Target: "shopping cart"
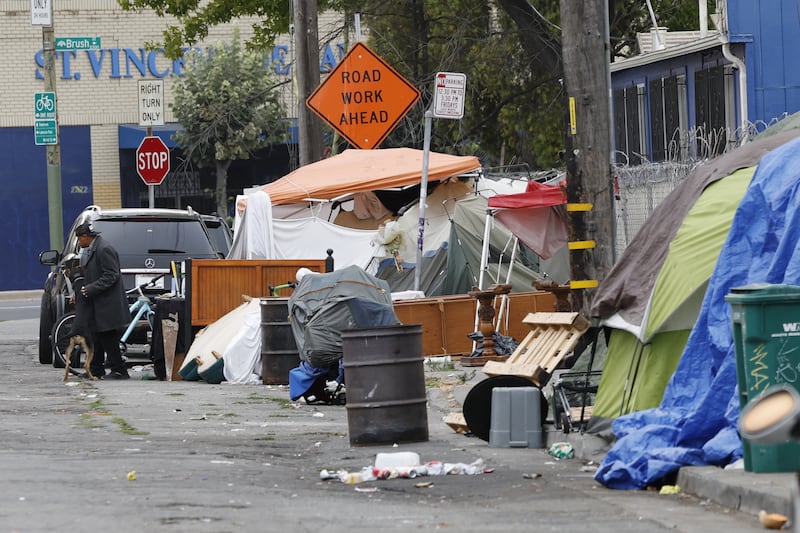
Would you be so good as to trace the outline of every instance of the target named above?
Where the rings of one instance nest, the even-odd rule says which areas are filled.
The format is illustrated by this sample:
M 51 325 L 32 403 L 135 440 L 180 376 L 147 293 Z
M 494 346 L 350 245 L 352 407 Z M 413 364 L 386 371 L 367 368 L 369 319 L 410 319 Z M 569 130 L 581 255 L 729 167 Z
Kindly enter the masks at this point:
M 565 433 L 572 431 L 582 431 L 591 415 L 600 379 L 601 371 L 575 372 L 561 373 L 553 384 L 554 398 L 554 416 L 556 427 L 561 429 Z

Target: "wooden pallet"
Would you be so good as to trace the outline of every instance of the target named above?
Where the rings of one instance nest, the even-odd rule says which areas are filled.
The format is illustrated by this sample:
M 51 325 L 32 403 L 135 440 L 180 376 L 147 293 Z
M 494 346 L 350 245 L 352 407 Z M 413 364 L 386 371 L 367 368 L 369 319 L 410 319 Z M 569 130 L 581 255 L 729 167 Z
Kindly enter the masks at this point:
M 579 313 L 569 312 L 542 313 L 528 313 L 522 321 L 532 329 L 505 362 L 486 362 L 482 371 L 489 376 L 502 375 L 515 375 L 527 378 L 540 387 L 544 385 L 563 358 L 570 354 L 580 338 L 589 328 L 590 322 Z
M 570 417 L 573 422 L 581 422 L 590 418 L 591 418 L 593 410 L 593 405 L 588 405 L 584 407 L 570 407 Z
M 450 413 L 444 417 L 443 416 L 443 421 L 456 432 L 461 434 L 465 434 L 469 432 L 469 429 L 464 418 L 463 413 L 459 412 L 454 413 Z

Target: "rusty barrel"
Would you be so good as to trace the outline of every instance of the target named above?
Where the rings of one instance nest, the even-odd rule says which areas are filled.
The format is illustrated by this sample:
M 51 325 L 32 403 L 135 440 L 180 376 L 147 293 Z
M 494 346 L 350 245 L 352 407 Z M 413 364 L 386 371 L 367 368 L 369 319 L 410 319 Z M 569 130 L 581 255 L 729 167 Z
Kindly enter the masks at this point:
M 428 441 L 427 403 L 422 348 L 422 325 L 414 324 L 346 330 L 342 331 L 343 362 L 346 388 L 346 405 L 350 445 L 370 445 Z
M 262 382 L 266 384 L 285 385 L 289 383 L 289 371 L 298 366 L 300 361 L 297 348 L 289 319 L 288 298 L 261 298 L 261 340 Z

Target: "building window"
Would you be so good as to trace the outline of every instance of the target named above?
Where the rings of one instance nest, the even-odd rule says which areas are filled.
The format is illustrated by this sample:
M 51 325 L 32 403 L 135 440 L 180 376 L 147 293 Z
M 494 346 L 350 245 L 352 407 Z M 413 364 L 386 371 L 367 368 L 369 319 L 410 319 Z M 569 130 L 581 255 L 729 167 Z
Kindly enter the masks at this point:
M 643 134 L 646 130 L 646 97 L 644 85 L 635 85 L 613 91 L 615 146 L 615 163 L 620 164 L 638 165 L 647 160 L 647 153 L 646 138 Z
M 727 103 L 725 67 L 719 66 L 695 72 L 695 114 L 696 118 L 695 137 L 697 144 L 697 156 L 702 159 L 714 157 L 724 152 L 727 144 L 726 101 Z
M 668 77 L 657 79 L 650 82 L 650 112 L 652 161 L 683 161 L 688 157 L 687 126 L 687 119 L 688 113 L 687 104 L 686 79 L 684 75 L 676 75 Z

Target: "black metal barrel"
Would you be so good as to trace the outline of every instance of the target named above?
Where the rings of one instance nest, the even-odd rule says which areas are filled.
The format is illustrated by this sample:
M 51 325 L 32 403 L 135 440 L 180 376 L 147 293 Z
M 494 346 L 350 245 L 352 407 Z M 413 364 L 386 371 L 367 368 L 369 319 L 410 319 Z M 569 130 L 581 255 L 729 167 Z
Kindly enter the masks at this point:
M 427 402 L 422 351 L 422 325 L 417 324 L 346 330 L 341 333 L 342 341 L 349 437 L 351 445 L 369 445 L 427 441 L 429 436 L 427 417 Z
M 285 385 L 289 383 L 289 371 L 298 366 L 300 361 L 297 348 L 289 319 L 288 298 L 261 298 L 261 340 L 262 382 L 266 384 Z

